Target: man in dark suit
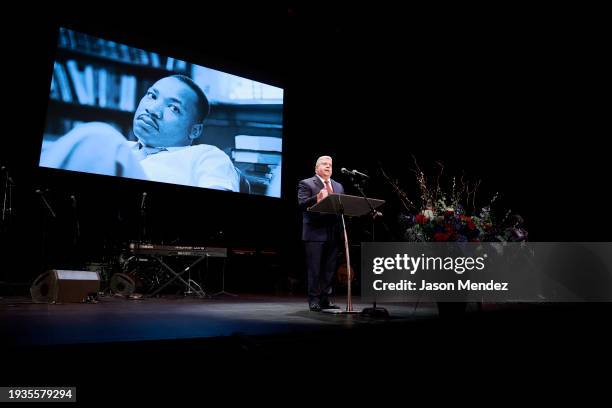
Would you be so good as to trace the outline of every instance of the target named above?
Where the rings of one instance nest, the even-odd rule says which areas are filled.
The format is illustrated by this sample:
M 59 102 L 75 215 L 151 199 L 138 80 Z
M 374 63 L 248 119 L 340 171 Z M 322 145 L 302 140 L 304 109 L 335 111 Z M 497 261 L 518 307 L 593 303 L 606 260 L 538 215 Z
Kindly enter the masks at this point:
M 341 184 L 331 179 L 332 171 L 332 158 L 328 156 L 322 156 L 317 161 L 315 167 L 315 176 L 299 181 L 298 194 L 299 207 L 303 212 L 303 227 L 302 236 L 305 246 L 308 280 L 308 300 L 310 310 L 317 311 L 328 308 L 338 308 L 331 303 L 332 285 L 334 275 L 338 266 L 337 261 L 342 236 L 340 223 L 337 215 L 331 214 L 320 214 L 308 212 L 306 210 L 325 198 L 330 194 L 339 193 L 344 193 L 344 189 Z

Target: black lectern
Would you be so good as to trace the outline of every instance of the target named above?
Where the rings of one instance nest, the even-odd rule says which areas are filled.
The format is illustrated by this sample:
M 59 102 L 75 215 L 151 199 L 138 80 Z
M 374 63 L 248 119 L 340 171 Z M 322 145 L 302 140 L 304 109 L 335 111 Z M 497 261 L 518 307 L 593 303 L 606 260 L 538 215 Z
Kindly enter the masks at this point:
M 360 313 L 353 310 L 352 302 L 351 285 L 350 262 L 349 245 L 344 216 L 361 216 L 369 213 L 384 204 L 384 200 L 373 199 L 361 197 L 349 195 L 332 193 L 327 197 L 307 210 L 313 212 L 333 214 L 338 214 L 341 216 L 344 239 L 346 264 L 349 272 L 347 275 L 347 304 L 345 312 L 337 309 L 335 313 Z M 334 308 L 328 311 L 334 313 Z

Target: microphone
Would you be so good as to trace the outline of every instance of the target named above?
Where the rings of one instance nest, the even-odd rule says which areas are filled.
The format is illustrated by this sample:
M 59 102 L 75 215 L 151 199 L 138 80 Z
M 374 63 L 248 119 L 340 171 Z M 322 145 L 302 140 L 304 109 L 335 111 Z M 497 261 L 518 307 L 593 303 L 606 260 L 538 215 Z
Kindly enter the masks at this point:
M 6 173 L 6 178 L 11 185 L 15 186 L 15 184 L 12 178 L 10 177 L 8 169 L 6 166 L 1 166 L 0 169 L 1 171 L 5 171 Z
M 36 193 L 40 195 L 43 202 L 53 218 L 57 218 L 55 213 L 50 205 L 46 199 L 42 190 L 40 189 L 36 189 L 35 192 Z
M 360 177 L 368 179 L 370 177 L 367 174 L 360 172 L 356 170 L 353 170 L 353 174 L 356 175 L 360 176 Z
M 76 208 L 76 204 L 77 204 L 75 195 L 71 195 L 70 198 L 72 202 L 73 207 Z
M 369 176 L 363 173 L 356 170 L 349 170 L 345 168 L 342 168 L 341 171 L 342 173 L 353 176 L 359 176 L 363 178 L 369 179 Z
M 145 203 L 146 198 L 147 194 L 146 192 L 143 192 L 142 197 L 141 206 L 141 210 L 144 209 Z

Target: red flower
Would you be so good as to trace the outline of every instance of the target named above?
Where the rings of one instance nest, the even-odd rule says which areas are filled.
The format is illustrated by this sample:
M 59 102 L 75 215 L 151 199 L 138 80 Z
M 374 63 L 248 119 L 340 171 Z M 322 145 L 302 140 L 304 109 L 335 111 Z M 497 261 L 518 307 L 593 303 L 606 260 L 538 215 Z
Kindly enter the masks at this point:
M 469 230 L 473 230 L 476 229 L 476 226 L 474 222 L 470 216 L 461 215 L 460 218 L 461 221 L 466 223 Z
M 444 241 L 448 241 L 451 235 L 451 233 L 443 232 L 436 232 L 434 235 L 434 241 L 439 241 L 437 242 Z
M 427 217 L 426 217 L 422 214 L 417 214 L 415 218 L 417 223 L 421 224 L 425 224 L 427 221 Z

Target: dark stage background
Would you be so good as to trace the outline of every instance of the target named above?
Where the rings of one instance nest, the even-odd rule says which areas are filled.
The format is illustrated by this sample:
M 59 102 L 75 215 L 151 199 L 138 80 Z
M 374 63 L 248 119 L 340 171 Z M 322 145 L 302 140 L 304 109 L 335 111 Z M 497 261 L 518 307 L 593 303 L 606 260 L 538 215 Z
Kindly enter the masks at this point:
M 393 233 L 377 232 L 377 240 L 394 239 L 399 204 L 393 190 L 378 176 L 380 167 L 393 176 L 412 199 L 418 198 L 412 154 L 432 177 L 438 160 L 445 164 L 446 173 L 482 180 L 479 196 L 484 202 L 500 192 L 500 209 L 510 209 L 524 216 L 532 241 L 596 241 L 609 239 L 609 217 L 606 212 L 607 167 L 608 151 L 604 146 L 608 133 L 601 125 L 604 112 L 602 80 L 603 55 L 598 24 L 575 24 L 546 12 L 526 15 L 495 14 L 486 19 L 425 14 L 410 10 L 382 13 L 339 7 L 322 9 L 295 5 L 244 10 L 240 18 L 225 9 L 192 14 L 185 9 L 157 13 L 153 10 L 119 13 L 111 9 L 89 14 L 76 9 L 56 10 L 44 17 L 20 16 L 13 26 L 3 26 L 3 141 L 0 158 L 15 182 L 13 201 L 14 215 L 3 236 L 2 281 L 29 282 L 47 266 L 99 259 L 115 244 L 137 237 L 139 206 L 142 192 L 148 192 L 151 240 L 192 244 L 225 243 L 232 247 L 275 248 L 280 254 L 281 274 L 266 282 L 283 288 L 285 277 L 303 279 L 300 239 L 301 216 L 296 207 L 296 182 L 313 174 L 315 158 L 326 153 L 334 157 L 335 179 L 344 183 L 349 193 L 357 194 L 339 172 L 340 167 L 354 168 L 374 176 L 365 193 L 386 200 L 385 221 Z M 57 32 L 59 24 L 78 30 L 285 88 L 283 196 L 281 200 L 41 169 L 37 168 Z M 77 196 L 81 235 L 77 248 L 72 244 L 73 212 L 69 195 Z M 51 220 L 35 189 L 49 189 L 46 195 L 59 216 Z M 360 224 L 353 224 L 355 238 L 369 239 L 368 234 L 359 237 Z

